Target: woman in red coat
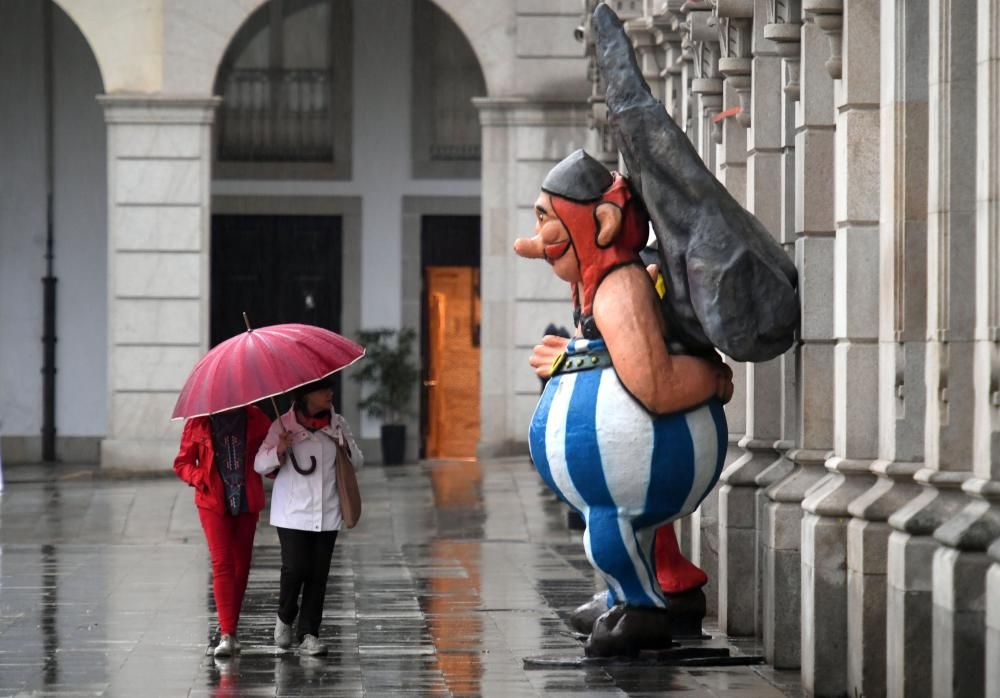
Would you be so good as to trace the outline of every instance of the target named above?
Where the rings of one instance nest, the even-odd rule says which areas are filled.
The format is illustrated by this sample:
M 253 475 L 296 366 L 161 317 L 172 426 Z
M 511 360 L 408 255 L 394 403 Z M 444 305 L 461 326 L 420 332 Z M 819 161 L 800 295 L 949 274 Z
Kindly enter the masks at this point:
M 184 428 L 179 451 L 173 466 L 179 478 L 195 488 L 195 500 L 212 560 L 213 588 L 218 613 L 221 636 L 213 654 L 219 657 L 230 656 L 241 649 L 236 634 L 240 611 L 249 573 L 253 543 L 259 512 L 264 508 L 264 492 L 261 477 L 253 469 L 254 458 L 270 426 L 270 419 L 258 408 L 249 406 L 188 420 Z

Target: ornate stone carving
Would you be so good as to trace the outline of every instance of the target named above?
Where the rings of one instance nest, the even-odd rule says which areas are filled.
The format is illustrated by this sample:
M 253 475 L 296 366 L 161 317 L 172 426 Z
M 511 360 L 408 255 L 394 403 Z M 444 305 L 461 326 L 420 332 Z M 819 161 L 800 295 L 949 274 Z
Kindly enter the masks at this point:
M 592 34 L 590 19 L 599 0 L 585 0 L 584 12 L 576 32 L 577 39 L 584 43 L 586 56 L 588 61 L 588 78 L 591 84 L 591 93 L 587 100 L 591 110 L 588 119 L 588 127 L 593 133 L 594 140 L 590 146 L 597 158 L 603 161 L 613 161 L 617 157 L 608 126 L 605 98 L 605 89 L 597 66 L 595 45 Z
M 711 143 L 718 143 L 722 133 L 717 133 L 713 117 L 721 111 L 723 78 L 719 70 L 720 49 L 719 37 L 715 27 L 711 5 L 708 1 L 688 3 L 682 8 L 686 13 L 687 40 L 691 48 L 693 59 L 695 76 L 691 85 L 691 92 L 700 97 L 701 113 L 697 115 L 702 126 L 701 132 L 702 140 L 699 149 L 707 163 L 712 159 L 712 149 L 708 148 L 706 137 L 707 125 L 712 124 Z
M 799 97 L 799 77 L 801 26 L 801 0 L 768 0 L 768 22 L 764 28 L 764 37 L 774 42 L 778 53 L 783 59 L 784 76 L 783 89 L 791 99 L 797 101 Z
M 643 15 L 624 23 L 626 31 L 632 42 L 640 69 L 655 98 L 664 101 L 664 89 L 660 76 L 665 60 L 663 51 L 657 40 L 656 31 L 652 17 Z
M 740 104 L 740 111 L 736 118 L 738 123 L 744 127 L 751 126 L 751 76 L 752 54 L 752 33 L 754 4 L 753 0 L 713 0 L 716 9 L 712 20 L 718 30 L 720 50 L 719 70 L 736 91 Z

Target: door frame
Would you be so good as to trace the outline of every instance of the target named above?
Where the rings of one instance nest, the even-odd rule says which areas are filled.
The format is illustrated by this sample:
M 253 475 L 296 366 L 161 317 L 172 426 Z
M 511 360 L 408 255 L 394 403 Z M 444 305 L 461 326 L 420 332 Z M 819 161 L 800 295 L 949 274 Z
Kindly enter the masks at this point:
M 357 337 L 361 318 L 361 197 L 345 197 L 213 195 L 210 211 L 211 215 L 298 215 L 339 216 L 341 220 L 341 257 L 342 271 L 340 330 L 346 337 Z M 357 404 L 360 399 L 360 386 L 349 378 L 355 367 L 348 367 L 341 382 L 342 404 L 335 406 L 352 426 L 361 424 L 361 414 Z M 211 263 L 206 254 L 205 267 L 205 291 L 202 298 L 210 309 Z M 204 336 L 210 336 L 209 317 L 205 312 Z M 211 239 L 205 247 L 211 251 Z
M 421 309 L 423 291 L 423 275 L 421 245 L 421 220 L 424 215 L 465 215 L 480 216 L 480 273 L 482 273 L 482 254 L 483 248 L 481 198 L 477 196 L 464 197 L 432 196 L 425 197 L 403 196 L 402 246 L 401 255 L 401 322 L 404 327 L 414 327 L 417 332 L 417 346 L 421 348 L 424 344 Z M 418 414 L 408 424 L 407 439 L 415 443 L 407 445 L 422 458 L 425 451 L 421 426 L 423 419 L 417 399 Z M 479 403 L 482 412 L 483 398 L 481 385 Z M 421 367 L 426 362 L 426 358 L 422 354 L 419 358 Z

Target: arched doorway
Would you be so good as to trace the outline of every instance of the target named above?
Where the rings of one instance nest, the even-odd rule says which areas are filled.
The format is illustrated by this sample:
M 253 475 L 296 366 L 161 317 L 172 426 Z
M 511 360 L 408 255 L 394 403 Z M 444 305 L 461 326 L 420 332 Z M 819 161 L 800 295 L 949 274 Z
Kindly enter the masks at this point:
M 214 85 L 222 100 L 214 126 L 212 222 L 212 340 L 217 341 L 240 329 L 239 304 L 255 306 L 259 322 L 300 320 L 324 325 L 352 337 L 362 328 L 414 327 L 426 338 L 428 322 L 425 267 L 452 265 L 448 258 L 427 257 L 428 240 L 453 238 L 459 225 L 467 267 L 479 271 L 480 128 L 471 98 L 486 94 L 485 79 L 470 45 L 453 21 L 429 0 L 389 0 L 375 4 L 345 0 L 269 0 L 249 16 L 224 53 Z M 339 404 L 348 419 L 359 425 L 365 451 L 378 459 L 378 426 L 358 413 L 359 388 L 347 375 L 341 382 Z M 409 432 L 408 457 L 424 453 L 432 401 L 425 395 L 415 402 Z M 472 412 L 478 414 L 478 351 L 471 369 Z M 428 370 L 432 347 L 424 340 L 421 359 Z M 463 301 L 478 291 L 470 272 Z M 455 455 L 474 455 L 477 419 L 469 452 Z
M 0 63 L 0 153 L 10 173 L 0 205 L 0 337 L 0 445 L 8 462 L 50 460 L 97 462 L 100 438 L 106 433 L 107 235 L 106 130 L 102 111 L 94 97 L 104 91 L 102 75 L 90 45 L 71 18 L 55 2 L 0 3 L 0 36 L 7 58 Z

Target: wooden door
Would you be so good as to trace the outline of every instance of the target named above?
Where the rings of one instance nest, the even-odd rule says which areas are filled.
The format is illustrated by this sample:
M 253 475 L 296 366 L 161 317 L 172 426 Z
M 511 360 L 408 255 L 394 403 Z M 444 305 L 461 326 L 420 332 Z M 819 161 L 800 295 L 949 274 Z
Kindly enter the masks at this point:
M 427 432 L 425 436 L 427 458 L 475 458 L 479 432 L 479 378 L 480 352 L 478 344 L 478 269 L 473 267 L 426 267 L 425 271 L 426 301 L 428 310 L 427 345 Z

